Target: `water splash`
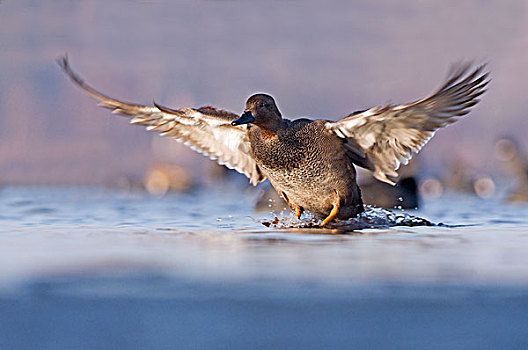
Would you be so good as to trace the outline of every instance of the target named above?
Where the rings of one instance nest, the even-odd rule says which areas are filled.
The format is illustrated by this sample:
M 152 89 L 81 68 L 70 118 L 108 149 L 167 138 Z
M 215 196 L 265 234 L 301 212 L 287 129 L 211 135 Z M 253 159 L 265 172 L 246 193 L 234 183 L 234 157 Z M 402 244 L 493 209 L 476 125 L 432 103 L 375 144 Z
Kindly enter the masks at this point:
M 399 226 L 405 226 L 409 227 L 416 226 L 437 226 L 435 224 L 426 219 L 414 216 L 404 212 L 396 212 L 382 208 L 365 205 L 365 211 L 354 218 L 332 222 L 325 226 L 325 228 L 332 229 L 336 229 L 342 231 L 355 231 L 365 229 L 381 229 Z M 261 223 L 266 226 L 282 229 L 297 228 L 320 228 L 322 220 L 316 218 L 309 213 L 304 214 L 302 219 L 298 219 L 290 213 L 282 212 L 278 215 L 275 215 L 272 221 L 262 219 Z

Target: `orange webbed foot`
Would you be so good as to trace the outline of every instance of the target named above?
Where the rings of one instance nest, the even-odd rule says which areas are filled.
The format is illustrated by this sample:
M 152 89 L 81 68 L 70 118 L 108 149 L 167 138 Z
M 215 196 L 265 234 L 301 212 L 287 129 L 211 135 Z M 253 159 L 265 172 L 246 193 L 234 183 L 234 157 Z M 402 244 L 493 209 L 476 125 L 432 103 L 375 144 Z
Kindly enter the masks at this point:
M 339 205 L 334 205 L 330 213 L 322 222 L 320 226 L 324 226 L 334 219 L 338 213 Z
M 336 217 L 338 213 L 339 207 L 339 202 L 340 204 L 339 198 L 339 194 L 337 190 L 335 190 L 337 196 L 337 200 L 335 204 L 334 203 L 330 213 L 322 222 L 320 226 L 322 227 L 326 225 Z
M 298 206 L 296 207 L 295 208 L 295 214 L 294 212 L 295 218 L 296 216 L 299 220 L 303 211 L 304 210 L 300 207 Z

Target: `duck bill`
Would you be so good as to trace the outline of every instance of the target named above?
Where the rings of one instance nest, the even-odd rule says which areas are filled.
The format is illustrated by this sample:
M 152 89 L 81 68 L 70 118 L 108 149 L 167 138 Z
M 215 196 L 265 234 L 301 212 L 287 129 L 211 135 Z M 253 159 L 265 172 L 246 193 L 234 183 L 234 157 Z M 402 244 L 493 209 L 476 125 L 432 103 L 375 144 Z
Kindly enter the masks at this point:
M 247 124 L 255 121 L 255 119 L 250 111 L 245 111 L 240 117 L 231 123 L 232 125 L 237 126 L 235 125 Z

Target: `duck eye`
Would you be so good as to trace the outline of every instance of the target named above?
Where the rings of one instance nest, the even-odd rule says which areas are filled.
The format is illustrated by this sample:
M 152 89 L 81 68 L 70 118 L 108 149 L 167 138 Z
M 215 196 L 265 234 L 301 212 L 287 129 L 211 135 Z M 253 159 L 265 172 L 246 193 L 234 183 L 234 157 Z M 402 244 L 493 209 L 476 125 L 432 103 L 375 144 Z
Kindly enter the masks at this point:
M 259 108 L 262 108 L 267 107 L 267 104 L 264 102 L 260 102 L 258 105 Z

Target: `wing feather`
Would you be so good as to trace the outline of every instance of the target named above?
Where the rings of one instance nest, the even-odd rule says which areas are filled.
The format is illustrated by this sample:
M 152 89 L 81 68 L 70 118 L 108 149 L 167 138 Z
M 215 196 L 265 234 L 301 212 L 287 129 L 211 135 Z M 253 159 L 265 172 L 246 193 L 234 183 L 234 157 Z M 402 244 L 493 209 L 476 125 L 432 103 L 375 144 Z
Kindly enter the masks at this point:
M 111 98 L 97 91 L 88 85 L 71 69 L 67 57 L 65 56 L 58 59 L 58 63 L 71 80 L 85 92 L 99 101 L 98 105 L 111 110 L 113 114 L 120 114 L 130 118 L 130 123 L 144 125 L 146 129 L 158 132 L 163 136 L 169 136 L 216 161 L 247 176 L 251 183 L 255 185 L 265 179 L 252 157 L 250 153 L 250 145 L 246 130 L 246 125 L 233 126 L 229 123 L 239 117 L 236 114 L 211 107 L 172 109 L 159 105 L 155 101 L 153 106 L 148 106 L 125 102 Z
M 336 122 L 328 122 L 325 126 L 339 137 L 346 140 L 345 146 L 352 154 L 351 158 L 355 163 L 372 171 L 377 179 L 394 185 L 393 181 L 388 178 L 397 176 L 396 171 L 401 163 L 406 164 L 413 154 L 418 152 L 429 140 L 434 134 L 436 130 L 454 122 L 460 117 L 469 113 L 470 109 L 479 102 L 478 97 L 484 93 L 489 82 L 489 73 L 484 71 L 485 65 L 472 69 L 471 64 L 462 64 L 454 67 L 443 85 L 430 96 L 410 104 L 379 106 L 360 112 L 354 113 Z

